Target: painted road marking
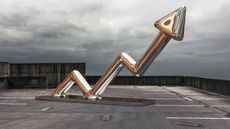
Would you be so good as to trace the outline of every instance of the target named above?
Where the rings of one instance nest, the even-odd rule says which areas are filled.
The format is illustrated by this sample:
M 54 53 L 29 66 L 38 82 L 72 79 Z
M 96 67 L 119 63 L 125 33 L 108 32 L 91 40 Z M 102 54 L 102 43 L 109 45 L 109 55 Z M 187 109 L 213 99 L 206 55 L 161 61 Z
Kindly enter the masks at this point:
M 40 110 L 41 111 L 43 112 L 48 110 L 52 108 L 50 107 L 46 107 Z
M 193 101 L 193 100 L 187 97 L 182 97 L 185 99 L 189 101 Z
M 25 103 L 2 103 L 1 101 L 0 105 L 7 105 L 20 106 L 25 106 L 27 104 Z
M 230 118 L 226 117 L 166 117 L 166 119 L 173 119 L 176 120 L 174 119 L 179 120 L 230 120 Z

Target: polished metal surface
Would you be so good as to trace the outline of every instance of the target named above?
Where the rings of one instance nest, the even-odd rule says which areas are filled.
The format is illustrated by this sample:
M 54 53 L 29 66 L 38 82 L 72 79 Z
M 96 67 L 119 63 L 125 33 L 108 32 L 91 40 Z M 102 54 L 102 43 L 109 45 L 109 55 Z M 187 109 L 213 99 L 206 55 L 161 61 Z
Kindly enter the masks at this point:
M 72 72 L 70 74 L 51 94 L 51 96 L 65 96 L 65 93 L 71 88 L 74 83 L 79 86 L 83 93 L 85 98 L 91 99 L 93 100 L 97 99 L 101 99 L 101 96 L 105 90 L 114 78 L 117 76 L 124 66 L 128 68 L 128 70 L 138 77 L 144 74 L 144 73 L 154 60 L 159 54 L 167 44 L 170 40 L 172 38 L 179 41 L 183 39 L 184 35 L 185 17 L 186 13 L 186 9 L 187 8 L 183 7 L 178 9 L 159 20 L 155 23 L 155 27 L 159 29 L 159 33 L 140 60 L 137 62 L 130 56 L 126 53 L 122 53 L 119 55 L 117 57 L 108 69 L 98 81 L 92 89 L 90 86 L 81 74 L 81 73 L 75 70 Z

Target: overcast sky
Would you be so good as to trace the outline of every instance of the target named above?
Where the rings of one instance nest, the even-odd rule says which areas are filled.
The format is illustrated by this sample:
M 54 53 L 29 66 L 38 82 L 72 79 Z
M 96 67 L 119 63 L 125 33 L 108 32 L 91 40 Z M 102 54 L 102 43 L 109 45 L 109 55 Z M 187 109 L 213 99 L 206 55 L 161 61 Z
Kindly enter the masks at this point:
M 170 42 L 147 71 L 145 75 L 184 75 L 230 79 L 230 36 L 229 32 L 230 26 L 229 22 L 230 16 L 230 0 L 1 0 L 0 3 L 0 61 L 21 62 L 85 62 L 87 67 L 86 71 L 88 75 L 101 75 L 120 52 L 127 52 L 137 61 L 143 54 L 159 31 L 153 26 L 155 21 L 178 8 L 182 6 L 187 6 L 187 15 L 184 41 L 179 42 L 172 39 Z M 131 75 L 126 69 L 120 75 Z

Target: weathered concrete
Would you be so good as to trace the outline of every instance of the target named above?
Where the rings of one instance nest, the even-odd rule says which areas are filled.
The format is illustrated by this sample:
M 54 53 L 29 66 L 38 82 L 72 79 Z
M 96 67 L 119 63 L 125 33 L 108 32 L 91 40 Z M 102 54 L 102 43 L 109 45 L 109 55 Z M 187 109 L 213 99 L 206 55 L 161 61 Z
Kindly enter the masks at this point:
M 14 64 L 10 64 L 10 77 L 47 77 L 48 81 L 48 86 L 51 87 L 55 87 L 62 82 L 69 73 L 74 70 L 79 70 L 85 77 L 85 63 L 12 63 Z
M 230 81 L 228 80 L 211 79 L 209 78 L 192 77 L 184 77 L 184 85 L 185 85 L 201 89 L 208 91 L 225 95 L 230 95 Z
M 85 75 L 85 63 L 18 63 L 0 62 L 0 89 L 9 88 L 35 88 L 54 87 L 58 86 L 65 78 L 71 71 L 76 70 L 80 71 L 84 77 Z
M 160 86 L 129 86 L 111 86 L 105 91 L 105 96 L 123 97 L 142 98 L 156 99 L 156 104 L 143 107 L 135 107 L 119 106 L 105 105 L 87 104 L 75 103 L 53 102 L 37 101 L 33 99 L 34 96 L 48 94 L 50 91 L 40 89 L 34 90 L 29 89 L 25 90 L 14 90 L 16 89 L 0 91 L 0 128 L 3 129 L 50 129 L 108 129 L 230 129 L 230 119 L 229 115 L 230 111 L 230 101 L 229 97 L 215 94 L 189 87 L 182 87 L 178 86 L 172 87 Z M 71 94 L 75 93 L 79 94 L 80 90 L 76 92 L 77 87 L 74 87 L 70 92 Z
M 14 89 L 30 88 L 49 88 L 47 87 L 48 85 L 48 78 L 46 77 L 10 77 L 8 80 L 8 85 L 9 87 L 7 88 L 11 89 L 16 88 Z
M 10 67 L 8 62 L 0 62 L 0 77 L 8 77 L 10 73 L 9 70 L 10 72 Z
M 0 89 L 7 89 L 8 87 L 8 78 L 10 73 L 9 70 L 10 69 L 9 64 L 8 62 L 0 62 Z
M 0 89 L 8 89 L 8 77 L 0 77 Z
M 181 84 L 183 77 L 181 76 L 143 76 L 139 77 L 133 76 L 118 76 L 113 80 L 112 85 L 181 85 Z M 99 80 L 100 76 L 86 76 L 87 82 L 90 84 L 94 84 Z

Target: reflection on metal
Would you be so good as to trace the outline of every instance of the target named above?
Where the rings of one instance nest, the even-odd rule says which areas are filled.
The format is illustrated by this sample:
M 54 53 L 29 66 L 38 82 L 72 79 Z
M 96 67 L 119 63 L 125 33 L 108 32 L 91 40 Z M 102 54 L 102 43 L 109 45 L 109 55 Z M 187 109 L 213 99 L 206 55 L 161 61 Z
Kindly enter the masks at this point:
M 155 27 L 159 29 L 160 31 L 159 33 L 155 39 L 145 53 L 141 59 L 137 62 L 131 57 L 126 53 L 120 53 L 115 60 L 104 74 L 98 81 L 92 89 L 90 86 L 81 74 L 81 73 L 76 70 L 70 73 L 70 75 L 52 92 L 50 96 L 57 96 L 64 97 L 66 92 L 75 84 L 80 87 L 84 95 L 84 98 L 91 99 L 91 100 L 100 99 L 102 94 L 111 82 L 117 75 L 122 69 L 124 66 L 128 68 L 128 70 L 138 77 L 144 74 L 144 73 L 150 65 L 171 39 L 172 38 L 179 41 L 183 39 L 184 35 L 185 18 L 186 12 L 186 8 L 182 7 L 173 12 L 159 20 L 155 23 Z

